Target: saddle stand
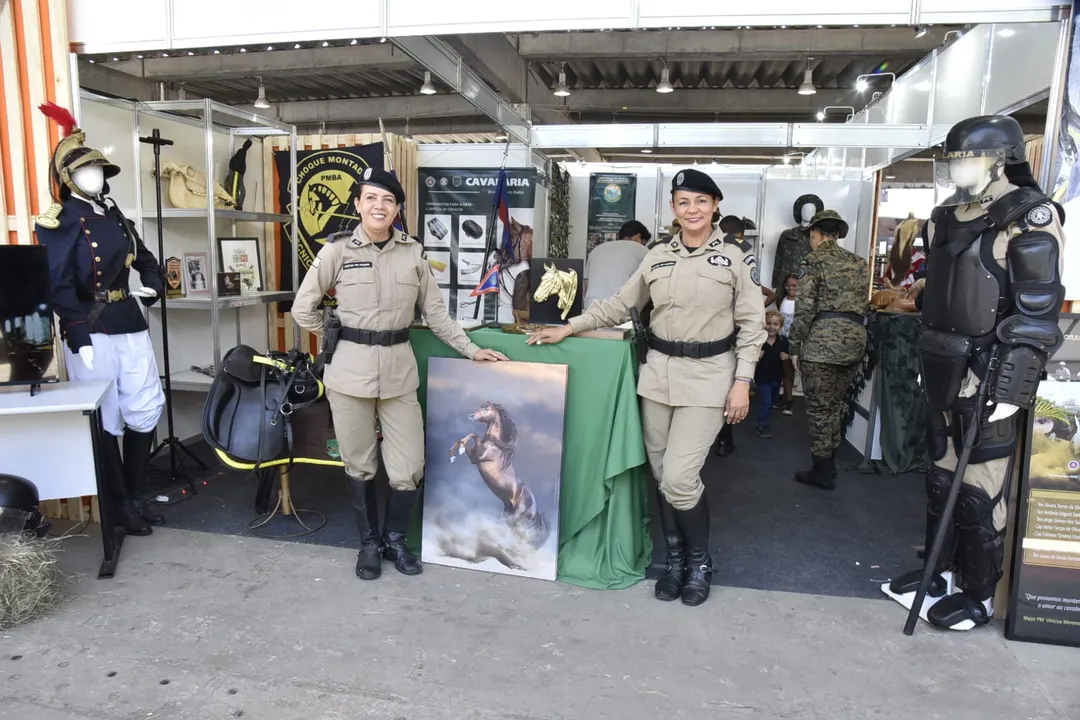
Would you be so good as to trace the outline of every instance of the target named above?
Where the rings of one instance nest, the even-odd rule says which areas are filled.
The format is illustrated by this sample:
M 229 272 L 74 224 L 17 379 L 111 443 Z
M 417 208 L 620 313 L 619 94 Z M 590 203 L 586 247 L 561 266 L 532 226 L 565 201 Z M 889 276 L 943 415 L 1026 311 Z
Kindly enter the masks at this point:
M 259 479 L 256 507 L 257 516 L 249 524 L 250 533 L 264 537 L 282 539 L 304 536 L 322 528 L 326 522 L 325 516 L 317 511 L 298 508 L 292 504 L 289 471 L 296 464 L 343 466 L 341 461 L 318 458 L 295 457 L 292 414 L 324 400 L 325 388 L 314 372 L 312 358 L 296 349 L 287 353 L 275 352 L 260 354 L 249 346 L 238 345 L 226 354 L 209 390 L 203 413 L 203 436 L 224 466 L 234 470 L 245 470 Z M 294 519 L 303 529 L 297 532 L 271 533 L 261 531 L 279 515 Z M 274 508 L 267 511 L 275 474 L 280 477 L 280 488 Z

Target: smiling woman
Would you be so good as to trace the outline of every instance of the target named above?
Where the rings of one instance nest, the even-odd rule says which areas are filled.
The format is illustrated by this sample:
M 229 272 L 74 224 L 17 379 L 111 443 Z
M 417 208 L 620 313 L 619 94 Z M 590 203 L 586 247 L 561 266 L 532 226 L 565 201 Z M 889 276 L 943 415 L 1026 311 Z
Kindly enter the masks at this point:
M 724 196 L 711 177 L 691 168 L 678 172 L 671 187 L 671 206 L 681 230 L 669 241 L 653 246 L 629 281 L 611 298 L 598 301 L 563 327 L 545 329 L 530 337 L 529 344 L 556 343 L 576 332 L 622 324 L 648 304 L 653 306 L 647 363 L 642 367 L 638 388 L 645 445 L 652 471 L 659 484 L 660 519 L 667 546 L 667 570 L 655 587 L 656 598 L 669 601 L 681 597 L 684 604 L 699 605 L 708 598 L 713 567 L 708 547 L 710 518 L 699 474 L 714 440 L 724 424 L 744 420 L 749 409 L 749 386 L 765 337 L 762 295 L 752 245 L 735 235 L 727 235 L 711 222 Z M 739 344 L 735 346 L 735 329 L 739 330 Z
M 449 314 L 421 244 L 392 227 L 406 196 L 396 178 L 385 170 L 366 169 L 354 204 L 362 222 L 349 236 L 343 233 L 329 237 L 300 285 L 293 307 L 293 317 L 301 327 L 324 339 L 325 382 L 342 457 L 349 482 L 361 546 L 355 572 L 362 580 L 380 577 L 382 554 L 404 575 L 421 573 L 421 563 L 408 549 L 405 542 L 417 496 L 417 485 L 424 472 L 424 435 L 422 414 L 416 393 L 419 383 L 415 358 L 409 343 L 409 328 L 419 307 L 432 331 L 455 351 L 475 360 L 507 360 L 503 354 L 475 346 Z M 377 468 L 376 413 L 382 429 L 384 461 L 391 482 L 381 539 L 373 481 Z M 319 307 L 326 292 L 334 289 L 338 313 L 324 327 Z

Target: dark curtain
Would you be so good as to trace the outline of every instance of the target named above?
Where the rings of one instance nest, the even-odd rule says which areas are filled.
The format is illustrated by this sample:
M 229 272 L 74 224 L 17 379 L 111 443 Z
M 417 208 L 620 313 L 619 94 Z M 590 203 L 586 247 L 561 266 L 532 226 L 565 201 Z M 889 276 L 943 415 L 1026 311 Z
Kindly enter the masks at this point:
M 879 358 L 877 365 L 876 388 L 881 421 L 880 437 L 883 461 L 893 473 L 924 471 L 928 465 L 926 445 L 926 406 L 923 392 L 918 383 L 919 368 L 915 347 L 921 332 L 921 320 L 918 315 L 901 313 L 878 313 L 874 324 Z

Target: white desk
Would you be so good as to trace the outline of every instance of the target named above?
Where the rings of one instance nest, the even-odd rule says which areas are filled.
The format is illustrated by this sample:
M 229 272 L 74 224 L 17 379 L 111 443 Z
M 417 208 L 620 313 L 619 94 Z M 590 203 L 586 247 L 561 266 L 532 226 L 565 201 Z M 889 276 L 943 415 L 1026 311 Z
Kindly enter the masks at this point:
M 103 398 L 113 384 L 113 380 L 93 380 L 84 382 L 67 382 L 43 385 L 37 394 L 31 398 L 29 387 L 14 387 L 0 392 L 0 472 L 25 477 L 37 486 L 40 501 L 98 495 L 92 437 L 88 417 L 98 410 Z
M 98 495 L 102 517 L 101 530 L 105 558 L 98 573 L 100 578 L 113 578 L 123 538 L 116 530 L 109 495 L 109 490 L 101 447 L 104 433 L 101 423 L 99 410 L 102 400 L 113 384 L 112 379 L 43 384 L 40 390 L 32 397 L 29 386 L 0 389 L 0 472 L 26 478 L 36 485 L 40 500 L 46 500 Z

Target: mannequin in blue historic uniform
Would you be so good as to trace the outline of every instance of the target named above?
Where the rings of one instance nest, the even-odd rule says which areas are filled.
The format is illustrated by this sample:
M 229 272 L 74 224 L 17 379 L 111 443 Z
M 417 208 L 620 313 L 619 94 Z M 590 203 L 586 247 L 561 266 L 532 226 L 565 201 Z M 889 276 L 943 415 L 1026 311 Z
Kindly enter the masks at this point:
M 85 137 L 68 111 L 51 104 L 40 107 L 45 114 L 61 125 L 63 137 L 55 149 L 50 165 L 50 182 L 55 203 L 36 220 L 37 241 L 48 249 L 52 290 L 52 303 L 66 348 L 66 367 L 71 380 L 111 379 L 115 383 L 101 405 L 109 486 L 115 502 L 117 521 L 129 534 L 147 535 L 165 519 L 147 508 L 143 492 L 153 437 L 165 400 L 147 325 L 139 303 L 150 307 L 164 291 L 164 270 L 108 195 L 107 180 L 121 171 L 100 152 L 84 145 Z M 130 272 L 137 271 L 142 287 L 133 293 L 129 288 Z

